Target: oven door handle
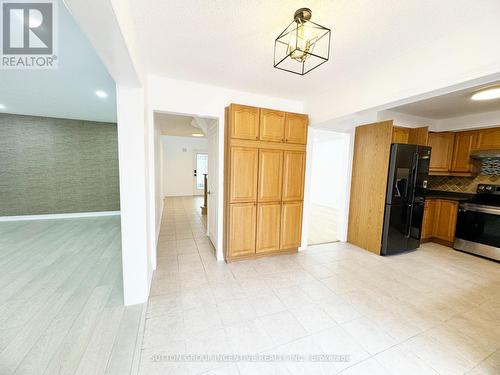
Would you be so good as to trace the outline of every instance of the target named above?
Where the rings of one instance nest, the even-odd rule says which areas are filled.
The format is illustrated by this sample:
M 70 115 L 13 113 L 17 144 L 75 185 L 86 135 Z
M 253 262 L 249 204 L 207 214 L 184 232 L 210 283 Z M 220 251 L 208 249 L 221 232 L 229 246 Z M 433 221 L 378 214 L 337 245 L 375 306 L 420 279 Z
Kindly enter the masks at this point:
M 464 211 L 470 211 L 484 213 L 500 216 L 500 208 L 492 208 L 488 206 L 472 204 L 468 203 L 465 203 L 460 205 L 460 209 Z

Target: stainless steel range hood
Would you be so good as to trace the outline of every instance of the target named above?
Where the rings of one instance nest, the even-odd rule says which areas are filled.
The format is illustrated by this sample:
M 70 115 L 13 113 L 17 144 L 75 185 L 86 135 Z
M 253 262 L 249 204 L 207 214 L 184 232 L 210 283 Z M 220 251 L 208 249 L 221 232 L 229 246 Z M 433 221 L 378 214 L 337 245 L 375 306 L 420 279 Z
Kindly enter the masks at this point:
M 474 167 L 473 169 L 476 174 L 494 176 L 500 176 L 500 150 L 496 149 L 492 150 L 481 150 L 473 151 L 470 156 L 473 160 Z
M 483 150 L 473 151 L 470 156 L 473 159 L 500 159 L 500 150 L 495 149 L 493 150 Z

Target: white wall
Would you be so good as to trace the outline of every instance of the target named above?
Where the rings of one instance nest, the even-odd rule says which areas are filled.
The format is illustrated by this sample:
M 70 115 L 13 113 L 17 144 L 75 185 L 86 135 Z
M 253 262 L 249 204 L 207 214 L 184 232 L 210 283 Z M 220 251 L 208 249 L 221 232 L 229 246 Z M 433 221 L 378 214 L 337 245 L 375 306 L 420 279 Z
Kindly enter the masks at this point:
M 163 196 L 188 196 L 193 195 L 194 183 L 193 177 L 194 159 L 194 151 L 208 152 L 208 143 L 206 138 L 181 137 L 175 136 L 161 136 L 161 145 L 163 152 Z
M 218 212 L 223 212 L 223 193 L 224 143 L 224 108 L 231 103 L 238 103 L 299 113 L 303 113 L 303 102 L 295 101 L 244 92 L 210 85 L 200 84 L 195 82 L 181 81 L 153 75 L 148 77 L 148 109 L 151 114 L 155 111 L 195 116 L 207 118 L 218 119 L 219 123 L 218 142 L 219 147 L 218 164 L 218 189 L 212 194 L 217 194 Z M 217 252 L 217 260 L 223 261 L 223 215 L 218 215 Z M 154 154 L 150 152 L 149 168 L 154 168 Z M 155 231 L 153 227 L 151 237 L 155 236 Z M 154 205 L 150 208 L 151 212 L 156 209 Z M 150 195 L 156 195 L 153 188 Z
M 428 126 L 430 130 L 438 131 L 438 120 L 428 118 L 424 117 L 411 115 L 393 111 L 389 110 L 379 111 L 377 117 L 378 115 L 377 121 L 394 120 L 394 125 L 399 126 L 412 128 L 423 127 Z
M 152 268 L 150 264 L 150 252 L 148 248 L 147 191 L 145 163 L 146 159 L 146 148 L 144 128 L 144 93 L 142 89 L 132 89 L 124 88 L 117 86 L 119 167 L 120 183 L 121 225 L 123 278 L 124 290 L 124 301 L 126 305 L 141 303 L 147 300 L 152 272 Z
M 437 120 L 437 127 L 439 131 L 464 130 L 476 128 L 495 127 L 500 125 L 500 111 L 496 111 L 494 112 L 488 112 L 457 117 Z

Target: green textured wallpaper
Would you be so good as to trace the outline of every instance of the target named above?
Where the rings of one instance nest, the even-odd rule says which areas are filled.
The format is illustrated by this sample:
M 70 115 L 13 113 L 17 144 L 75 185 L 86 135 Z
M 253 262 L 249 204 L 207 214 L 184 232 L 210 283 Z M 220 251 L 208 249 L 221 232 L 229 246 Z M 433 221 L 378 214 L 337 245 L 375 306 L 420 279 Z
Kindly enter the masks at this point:
M 119 182 L 117 132 L 116 124 L 40 117 L 0 114 L 0 216 L 106 211 L 119 211 Z

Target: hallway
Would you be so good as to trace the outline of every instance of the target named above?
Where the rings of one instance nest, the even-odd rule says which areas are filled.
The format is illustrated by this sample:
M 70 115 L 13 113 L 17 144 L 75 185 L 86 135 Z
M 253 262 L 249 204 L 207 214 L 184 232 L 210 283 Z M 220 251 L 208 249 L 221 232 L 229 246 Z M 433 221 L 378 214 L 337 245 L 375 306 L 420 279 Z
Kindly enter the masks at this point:
M 380 257 L 345 243 L 338 243 L 315 246 L 297 254 L 230 263 L 216 262 L 212 245 L 204 234 L 205 230 L 200 213 L 201 198 L 180 197 L 166 199 L 158 256 L 158 268 L 155 274 L 147 310 L 140 365 L 140 375 L 189 374 L 381 374 L 495 374 L 500 367 L 500 269 L 497 263 L 455 251 L 436 244 L 425 244 L 417 251 L 392 257 Z M 244 360 L 235 361 L 235 357 L 206 357 L 218 354 L 257 355 L 274 355 L 272 362 Z M 311 355 L 329 355 L 330 361 L 324 362 L 311 360 Z M 290 355 L 298 355 L 299 361 L 282 361 Z

